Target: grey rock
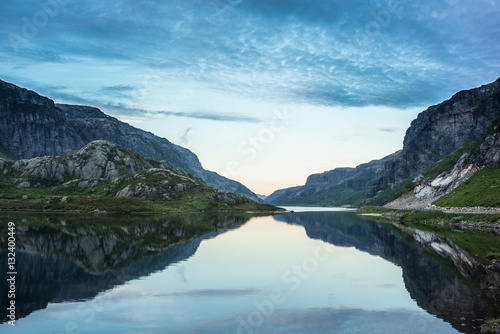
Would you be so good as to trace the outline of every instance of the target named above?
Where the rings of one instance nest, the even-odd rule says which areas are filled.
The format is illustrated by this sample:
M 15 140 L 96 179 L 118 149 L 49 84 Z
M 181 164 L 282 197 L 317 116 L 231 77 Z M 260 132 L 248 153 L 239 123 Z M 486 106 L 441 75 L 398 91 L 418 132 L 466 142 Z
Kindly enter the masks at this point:
M 119 191 L 116 195 L 116 197 L 135 197 L 143 199 L 151 198 L 154 197 L 159 194 L 159 190 L 153 187 L 149 187 L 148 185 L 142 183 L 138 183 L 138 184 L 129 185 L 123 189 Z
M 403 209 L 426 208 L 442 196 L 448 194 L 470 178 L 478 171 L 487 166 L 500 167 L 500 135 L 497 131 L 486 137 L 478 152 L 463 154 L 454 166 L 451 171 L 445 171 L 432 180 L 423 180 L 412 191 L 385 205 L 385 207 Z M 459 212 L 460 209 L 465 213 L 473 212 L 480 213 L 498 213 L 499 209 L 487 208 L 439 208 L 433 207 L 433 209 L 451 213 Z
M 256 201 L 260 201 L 254 193 L 238 182 L 228 179 L 213 172 L 204 170 L 197 156 L 190 151 L 154 134 L 138 129 L 105 114 L 98 109 L 91 107 L 60 104 L 56 104 L 51 99 L 41 96 L 34 92 L 0 80 L 0 147 L 4 154 L 8 154 L 18 159 L 28 159 L 49 155 L 64 156 L 80 149 L 89 143 L 96 140 L 104 140 L 115 143 L 127 149 L 138 153 L 147 158 L 166 161 L 173 166 L 183 169 L 201 178 L 210 186 L 241 194 Z M 111 164 L 106 169 L 111 170 L 100 177 L 113 178 L 118 176 Z M 55 167 L 46 165 L 47 174 L 56 175 Z M 128 163 L 126 158 L 124 164 L 128 170 L 133 170 L 134 166 Z M 100 172 L 86 168 L 85 173 L 96 174 Z M 59 170 L 58 178 L 62 175 Z
M 484 133 L 495 118 L 500 117 L 500 78 L 493 83 L 477 88 L 457 93 L 451 99 L 424 111 L 413 121 L 404 138 L 403 150 L 385 158 L 361 165 L 355 168 L 339 168 L 319 174 L 309 176 L 305 185 L 276 191 L 265 199 L 268 203 L 283 205 L 291 204 L 306 205 L 326 205 L 337 206 L 347 204 L 387 204 L 376 197 L 383 191 L 400 185 L 411 176 L 415 182 L 425 181 L 420 173 L 446 155 L 461 147 L 466 141 L 476 139 Z M 462 157 L 453 170 L 441 175 L 435 180 L 428 180 L 428 184 L 424 184 L 417 197 L 411 194 L 400 205 L 412 203 L 418 207 L 426 206 L 434 199 L 450 191 L 467 179 L 483 166 L 487 165 L 500 167 L 500 134 L 496 133 L 486 138 L 477 155 Z M 351 199 L 354 192 L 368 191 L 368 198 Z M 432 183 L 437 186 L 431 188 Z
M 371 197 L 376 196 L 379 192 L 392 187 L 405 180 L 412 175 L 424 170 L 448 154 L 459 148 L 468 140 L 474 140 L 484 133 L 493 120 L 500 116 L 500 78 L 493 83 L 474 89 L 459 92 L 450 99 L 440 104 L 430 107 L 419 115 L 412 123 L 405 136 L 403 144 L 403 151 L 397 156 L 387 163 L 386 168 L 382 176 L 374 185 L 370 193 Z
M 28 177 L 35 176 L 63 181 L 66 174 L 74 178 L 83 180 L 78 183 L 78 187 L 83 188 L 88 188 L 95 187 L 99 182 L 95 179 L 105 179 L 110 180 L 115 179 L 123 175 L 137 171 L 158 167 L 162 167 L 187 178 L 189 174 L 164 162 L 160 162 L 146 159 L 113 143 L 100 140 L 92 142 L 77 152 L 61 157 L 49 156 L 17 161 L 13 164 L 12 169 L 20 173 L 20 178 L 15 181 L 18 187 L 29 187 Z

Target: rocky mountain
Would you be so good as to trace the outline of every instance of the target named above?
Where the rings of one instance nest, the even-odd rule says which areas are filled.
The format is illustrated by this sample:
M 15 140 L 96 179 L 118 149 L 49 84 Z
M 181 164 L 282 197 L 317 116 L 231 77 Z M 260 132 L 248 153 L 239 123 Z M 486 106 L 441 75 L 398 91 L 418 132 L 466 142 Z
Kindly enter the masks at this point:
M 76 152 L 67 155 L 63 157 L 53 156 L 48 156 L 12 161 L 0 160 L 0 167 L 3 171 L 4 175 L 15 175 L 14 184 L 21 188 L 37 186 L 37 183 L 30 184 L 29 180 L 38 178 L 43 179 L 52 179 L 63 182 L 66 179 L 101 179 L 112 180 L 124 175 L 137 172 L 143 170 L 155 168 L 168 170 L 171 173 L 196 182 L 195 177 L 189 174 L 183 170 L 175 167 L 164 161 L 156 161 L 151 159 L 147 159 L 134 152 L 127 150 L 115 144 L 102 140 L 92 142 Z
M 395 153 L 380 160 L 375 160 L 365 164 L 360 165 L 355 168 L 339 168 L 319 174 L 314 174 L 309 176 L 305 185 L 276 191 L 265 199 L 267 202 L 280 205 L 320 205 L 331 206 L 352 205 L 357 204 L 364 199 L 376 179 L 380 177 L 384 171 L 384 166 L 386 162 L 399 153 Z
M 203 179 L 209 186 L 220 189 L 244 195 L 254 200 L 259 201 L 258 197 L 242 184 L 206 170 L 202 166 L 196 155 L 190 151 L 154 134 L 138 129 L 105 114 L 95 107 L 57 104 L 52 100 L 34 92 L 0 80 L 0 157 L 15 159 L 28 159 L 48 155 L 64 156 L 80 149 L 91 141 L 104 140 L 114 143 L 148 158 L 158 160 L 164 160 L 176 167 L 181 168 Z
M 303 205 L 332 205 L 337 206 L 347 204 L 355 205 L 362 204 L 382 205 L 411 190 L 423 177 L 421 173 L 448 155 L 460 149 L 468 143 L 479 140 L 496 118 L 500 116 L 500 78 L 494 82 L 474 89 L 459 92 L 450 99 L 423 111 L 411 124 L 405 135 L 402 150 L 386 158 L 353 168 L 341 169 L 310 176 L 304 186 L 278 190 L 266 199 L 269 203 Z M 447 171 L 455 175 L 462 174 L 461 179 L 465 180 L 486 163 L 480 163 L 481 159 L 490 159 L 496 156 L 498 147 L 497 138 L 494 136 L 487 139 L 485 149 L 461 161 L 455 170 L 451 171 L 454 164 L 458 162 L 459 156 L 454 159 L 453 163 Z M 450 187 L 449 176 L 441 175 L 448 182 L 434 181 L 446 185 L 448 191 L 462 182 L 456 182 Z M 471 158 L 475 161 L 475 167 L 471 167 Z
M 446 155 L 460 148 L 467 141 L 477 140 L 487 129 L 494 119 L 500 116 L 500 78 L 493 83 L 469 90 L 462 91 L 456 94 L 450 99 L 440 104 L 430 107 L 419 115 L 411 124 L 405 135 L 402 152 L 394 158 L 387 162 L 384 173 L 375 183 L 368 197 L 375 197 L 385 190 L 393 188 L 411 177 L 416 176 Z
M 465 145 L 454 153 L 445 157 L 451 161 L 454 161 L 453 157 L 456 153 L 460 153 L 464 152 L 450 170 L 446 170 L 433 177 L 422 178 L 414 189 L 386 205 L 387 207 L 408 209 L 425 207 L 430 205 L 440 198 L 451 193 L 460 186 L 465 187 L 468 180 L 474 177 L 486 167 L 492 167 L 491 173 L 486 173 L 479 182 L 483 184 L 480 189 L 474 189 L 470 187 L 464 191 L 470 196 L 486 197 L 489 187 L 496 187 L 497 180 L 496 171 L 500 166 L 500 117 L 494 120 L 489 129 L 483 136 L 484 138 L 479 139 L 474 143 Z M 452 205 L 453 206 L 463 206 L 459 201 Z M 434 166 L 439 167 L 440 161 L 430 168 L 431 172 Z M 496 206 L 494 202 L 487 205 L 481 204 L 487 206 Z M 492 174 L 494 179 L 489 179 L 489 174 Z M 483 202 L 486 203 L 486 198 L 483 198 Z
M 123 212 L 130 209 L 123 202 L 113 209 L 113 201 L 119 198 L 132 198 L 151 201 L 157 204 L 157 208 L 146 207 L 152 202 L 135 202 L 140 211 L 158 211 L 158 205 L 164 210 L 186 210 L 207 211 L 230 210 L 241 205 L 251 205 L 253 210 L 268 206 L 253 202 L 245 196 L 209 187 L 199 178 L 166 162 L 146 158 L 110 142 L 99 140 L 90 143 L 78 151 L 64 156 L 47 156 L 15 161 L 0 159 L 0 186 L 3 194 L 0 198 L 0 209 L 12 210 L 33 209 L 48 211 L 69 211 L 85 209 L 85 201 L 90 201 L 91 206 L 99 205 L 101 209 Z M 19 198 L 23 189 L 22 202 Z

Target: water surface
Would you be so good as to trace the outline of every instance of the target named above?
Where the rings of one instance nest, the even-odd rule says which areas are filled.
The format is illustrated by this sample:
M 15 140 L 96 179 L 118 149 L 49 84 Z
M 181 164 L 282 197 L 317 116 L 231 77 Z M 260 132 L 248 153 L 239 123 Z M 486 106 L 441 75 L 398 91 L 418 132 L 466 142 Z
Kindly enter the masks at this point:
M 19 247 L 24 250 L 18 254 L 18 311 L 22 316 L 13 328 L 5 323 L 0 325 L 1 333 L 385 333 L 476 333 L 475 322 L 478 317 L 493 314 L 490 304 L 456 272 L 446 269 L 409 237 L 390 224 L 373 222 L 360 218 L 351 212 L 300 212 L 253 218 L 217 217 L 210 218 L 217 231 L 200 236 L 175 223 L 164 218 L 143 224 L 119 224 L 115 222 L 108 228 L 97 224 L 74 227 L 70 224 L 60 226 L 61 217 L 51 220 L 51 225 L 19 223 Z M 162 243 L 162 235 L 177 235 L 177 247 L 169 247 Z M 139 234 L 150 240 L 148 245 L 131 236 Z M 4 265 L 6 256 L 0 253 Z

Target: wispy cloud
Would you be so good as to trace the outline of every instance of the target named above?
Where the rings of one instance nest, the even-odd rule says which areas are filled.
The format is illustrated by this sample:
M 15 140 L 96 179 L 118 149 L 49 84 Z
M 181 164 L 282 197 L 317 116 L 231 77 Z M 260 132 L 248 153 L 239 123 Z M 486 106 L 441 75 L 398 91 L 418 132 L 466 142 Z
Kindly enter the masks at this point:
M 113 86 L 105 86 L 100 89 L 101 92 L 105 95 L 113 97 L 124 98 L 131 99 L 133 95 L 133 94 L 137 89 L 137 88 L 130 85 L 115 85 Z
M 47 15 L 47 22 L 42 26 L 35 26 L 34 36 L 23 36 L 24 18 L 33 24 L 31 18 L 43 9 L 37 0 L 19 2 L 5 1 L 0 4 L 0 10 L 6 19 L 2 24 L 3 40 L 0 44 L 4 56 L 12 62 L 38 63 L 47 62 L 62 64 L 95 61 L 117 61 L 125 63 L 123 71 L 131 67 L 145 69 L 162 68 L 165 80 L 189 80 L 203 83 L 206 88 L 252 98 L 333 106 L 361 106 L 378 105 L 400 107 L 420 106 L 438 102 L 460 88 L 470 88 L 493 80 L 500 75 L 498 55 L 500 51 L 500 6 L 490 1 L 424 1 L 412 2 L 371 0 L 365 1 L 244 0 L 240 1 L 149 1 L 139 3 L 131 0 L 109 1 L 65 2 L 54 15 Z M 119 83 L 120 73 L 110 73 L 118 84 L 103 87 L 102 93 L 110 97 L 127 98 L 135 85 Z M 230 120 L 229 115 L 207 114 L 207 119 Z M 21 36 L 22 42 L 13 49 L 11 36 Z M 201 117 L 199 113 L 182 113 L 183 117 Z M 256 121 L 238 116 L 234 121 Z
M 128 103 L 114 102 L 92 98 L 86 98 L 72 92 L 71 87 L 65 86 L 59 86 L 43 84 L 39 84 L 30 80 L 14 80 L 17 78 L 8 77 L 8 80 L 15 81 L 21 81 L 20 84 L 46 96 L 52 99 L 57 103 L 60 102 L 93 106 L 112 113 L 117 116 L 125 116 L 137 118 L 164 117 L 179 117 L 215 121 L 253 123 L 260 123 L 264 121 L 260 118 L 235 112 L 227 113 L 216 112 L 208 109 L 195 111 L 183 111 L 151 110 L 132 106 Z M 111 86 L 101 87 L 100 92 L 108 92 L 111 96 L 120 97 L 127 96 L 128 92 L 133 92 L 137 89 L 133 86 L 123 85 Z M 188 133 L 185 133 L 186 138 Z
M 399 128 L 391 127 L 382 127 L 377 129 L 380 130 L 378 131 L 393 133 L 391 132 L 396 132 L 400 130 Z

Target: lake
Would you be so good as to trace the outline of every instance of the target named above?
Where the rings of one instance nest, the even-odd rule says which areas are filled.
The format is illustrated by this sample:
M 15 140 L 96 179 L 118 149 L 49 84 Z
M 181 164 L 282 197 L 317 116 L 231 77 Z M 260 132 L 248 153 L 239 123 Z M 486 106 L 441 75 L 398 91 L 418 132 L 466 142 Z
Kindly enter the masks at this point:
M 271 216 L 223 215 L 196 217 L 133 217 L 1 214 L 2 231 L 0 267 L 7 273 L 7 248 L 6 227 L 8 220 L 16 223 L 17 240 L 16 313 L 19 318 L 12 327 L 3 313 L 0 333 L 320 333 L 383 333 L 412 334 L 479 333 L 480 319 L 497 316 L 498 305 L 471 280 L 465 267 L 453 260 L 461 250 L 449 251 L 452 256 L 437 252 L 414 240 L 416 234 L 427 240 L 437 237 L 422 231 L 402 229 L 390 223 L 374 222 L 342 209 L 328 211 L 294 208 L 294 212 Z M 8 307 L 6 280 L 2 280 L 2 310 Z

